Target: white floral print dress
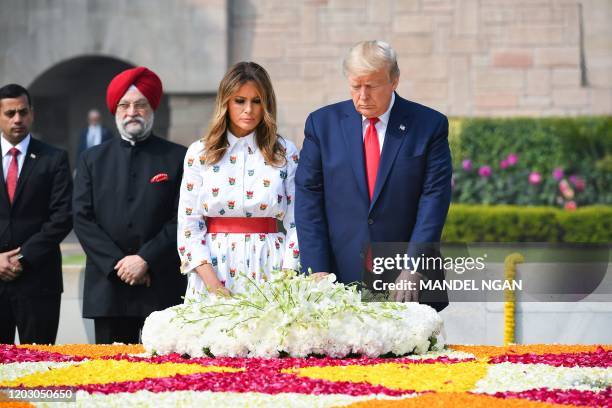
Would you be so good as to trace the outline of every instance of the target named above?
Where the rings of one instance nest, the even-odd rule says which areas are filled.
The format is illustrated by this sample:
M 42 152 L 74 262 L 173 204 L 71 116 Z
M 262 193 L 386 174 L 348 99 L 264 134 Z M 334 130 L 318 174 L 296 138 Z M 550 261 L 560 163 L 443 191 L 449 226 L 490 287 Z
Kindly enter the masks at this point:
M 185 300 L 198 299 L 207 292 L 205 285 L 194 269 L 198 266 L 207 263 L 212 265 L 222 283 L 234 293 L 244 290 L 245 276 L 258 280 L 268 278 L 273 269 L 299 269 L 299 252 L 294 217 L 294 198 L 295 194 L 294 177 L 298 161 L 298 150 L 293 143 L 285 139 L 280 139 L 286 150 L 286 162 L 281 168 L 266 164 L 255 140 L 255 133 L 239 138 L 227 131 L 229 147 L 222 159 L 216 165 L 206 165 L 203 156 L 204 143 L 196 140 L 188 149 L 184 163 L 184 172 L 180 193 L 177 236 L 178 249 L 182 264 L 181 271 L 189 276 Z M 271 217 L 282 221 L 287 234 L 281 233 L 207 233 L 205 217 Z

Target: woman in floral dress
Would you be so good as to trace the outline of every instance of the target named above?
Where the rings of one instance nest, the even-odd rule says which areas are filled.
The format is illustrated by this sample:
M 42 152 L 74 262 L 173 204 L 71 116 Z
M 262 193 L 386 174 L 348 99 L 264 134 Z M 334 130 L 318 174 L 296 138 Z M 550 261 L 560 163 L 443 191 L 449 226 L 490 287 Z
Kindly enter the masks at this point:
M 244 290 L 246 279 L 266 279 L 274 269 L 298 269 L 299 253 L 294 217 L 294 176 L 298 160 L 298 151 L 293 143 L 277 135 L 275 95 L 267 72 L 258 64 L 251 62 L 241 62 L 231 68 L 220 83 L 217 95 L 215 111 L 207 135 L 190 146 L 185 157 L 178 216 L 178 249 L 182 263 L 182 272 L 188 275 L 186 301 L 199 298 L 202 294 L 213 293 L 226 295 Z M 277 230 L 277 220 L 282 220 L 287 235 Z

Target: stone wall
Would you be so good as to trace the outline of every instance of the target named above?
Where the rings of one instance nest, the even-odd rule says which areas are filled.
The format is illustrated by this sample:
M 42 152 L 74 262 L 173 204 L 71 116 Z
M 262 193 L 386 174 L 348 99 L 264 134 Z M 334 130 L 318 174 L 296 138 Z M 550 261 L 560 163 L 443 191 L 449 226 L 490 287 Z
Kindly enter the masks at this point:
M 280 132 L 301 143 L 304 121 L 308 113 L 322 105 L 348 98 L 348 89 L 341 73 L 341 61 L 346 50 L 358 40 L 381 39 L 389 42 L 398 51 L 401 74 L 399 94 L 454 116 L 529 116 L 612 114 L 612 2 L 604 0 L 308 0 L 299 2 L 236 0 L 230 3 L 230 61 L 255 60 L 270 70 L 279 101 Z
M 215 94 L 195 94 L 180 95 L 172 95 L 169 99 L 169 107 L 172 114 L 172 121 L 169 133 L 169 138 L 173 141 L 188 146 L 197 139 L 202 137 L 207 128 L 214 109 Z
M 15 82 L 29 84 L 39 75 L 54 65 L 69 59 L 86 55 L 113 57 L 133 65 L 146 65 L 160 75 L 168 92 L 214 92 L 227 64 L 227 0 L 110 0 L 2 0 L 0 18 L 0 83 Z
M 44 89 L 58 85 L 62 88 L 44 96 L 53 100 L 60 99 L 65 108 L 54 121 L 38 122 L 37 134 L 44 138 L 52 132 L 48 125 L 53 122 L 61 123 L 61 136 L 45 138 L 50 142 L 70 150 L 74 150 L 76 134 L 83 125 L 86 110 L 93 107 L 104 108 L 104 90 L 108 82 L 118 71 L 109 70 L 99 73 L 78 62 L 84 59 L 119 61 L 130 66 L 143 65 L 149 67 L 161 77 L 166 95 L 173 106 L 184 106 L 185 97 L 193 101 L 193 108 L 174 111 L 162 113 L 158 117 L 158 122 L 163 125 L 161 135 L 187 145 L 201 135 L 201 126 L 193 126 L 194 121 L 207 122 L 211 105 L 210 101 L 227 67 L 228 31 L 228 3 L 224 0 L 0 0 L 0 85 L 15 82 L 29 87 L 37 83 Z M 63 78 L 49 77 L 48 72 L 71 61 L 75 61 Z M 36 105 L 38 112 L 47 111 L 57 115 L 56 102 Z M 74 77 L 88 75 L 89 83 L 79 83 L 77 88 L 69 84 Z M 185 120 L 185 110 L 195 113 Z M 68 113 L 74 111 L 82 112 L 76 118 Z M 202 112 L 193 112 L 197 107 L 204 107 Z M 89 86 L 92 81 L 101 81 L 95 86 Z M 106 120 L 108 125 L 114 127 L 114 122 Z
M 309 112 L 320 106 L 347 98 L 348 90 L 340 68 L 344 52 L 357 41 L 378 38 L 390 42 L 399 52 L 401 72 L 400 94 L 454 116 L 483 116 L 612 114 L 612 11 L 612 0 L 177 0 L 0 0 L 3 11 L 0 16 L 0 83 L 16 82 L 30 85 L 43 73 L 66 61 L 85 56 L 106 57 L 134 65 L 148 65 L 162 76 L 170 105 L 168 138 L 187 144 L 198 137 L 206 127 L 218 83 L 230 63 L 242 60 L 254 60 L 265 66 L 271 74 L 279 101 L 280 132 L 301 144 L 304 120 Z

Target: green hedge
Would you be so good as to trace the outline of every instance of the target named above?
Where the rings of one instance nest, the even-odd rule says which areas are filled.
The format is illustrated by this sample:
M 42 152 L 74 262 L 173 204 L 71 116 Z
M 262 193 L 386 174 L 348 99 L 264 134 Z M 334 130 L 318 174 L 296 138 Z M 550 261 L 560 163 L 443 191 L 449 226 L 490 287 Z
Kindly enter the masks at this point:
M 565 117 L 563 118 L 459 118 L 451 119 L 450 130 L 450 141 L 455 165 L 459 165 L 463 159 L 470 159 L 477 163 L 495 165 L 510 153 L 519 153 L 521 163 L 532 170 L 548 173 L 555 167 L 585 166 L 590 169 L 595 167 L 598 161 L 608 161 L 612 151 L 612 117 Z M 588 163 L 582 162 L 588 159 Z
M 469 205 L 456 204 L 451 206 L 442 237 L 442 242 L 537 242 L 596 243 L 612 243 L 612 206 L 597 206 L 580 208 L 574 211 L 567 211 L 550 207 L 495 206 Z

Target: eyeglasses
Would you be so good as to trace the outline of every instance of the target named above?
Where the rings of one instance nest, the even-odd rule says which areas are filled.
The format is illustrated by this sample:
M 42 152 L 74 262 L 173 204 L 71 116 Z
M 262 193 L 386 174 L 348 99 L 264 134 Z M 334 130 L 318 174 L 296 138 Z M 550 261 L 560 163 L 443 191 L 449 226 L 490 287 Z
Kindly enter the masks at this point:
M 131 106 L 133 107 L 134 111 L 143 112 L 149 107 L 149 103 L 142 101 L 137 101 L 139 102 L 129 103 L 125 102 L 117 104 L 117 111 L 122 112 L 127 112 Z

